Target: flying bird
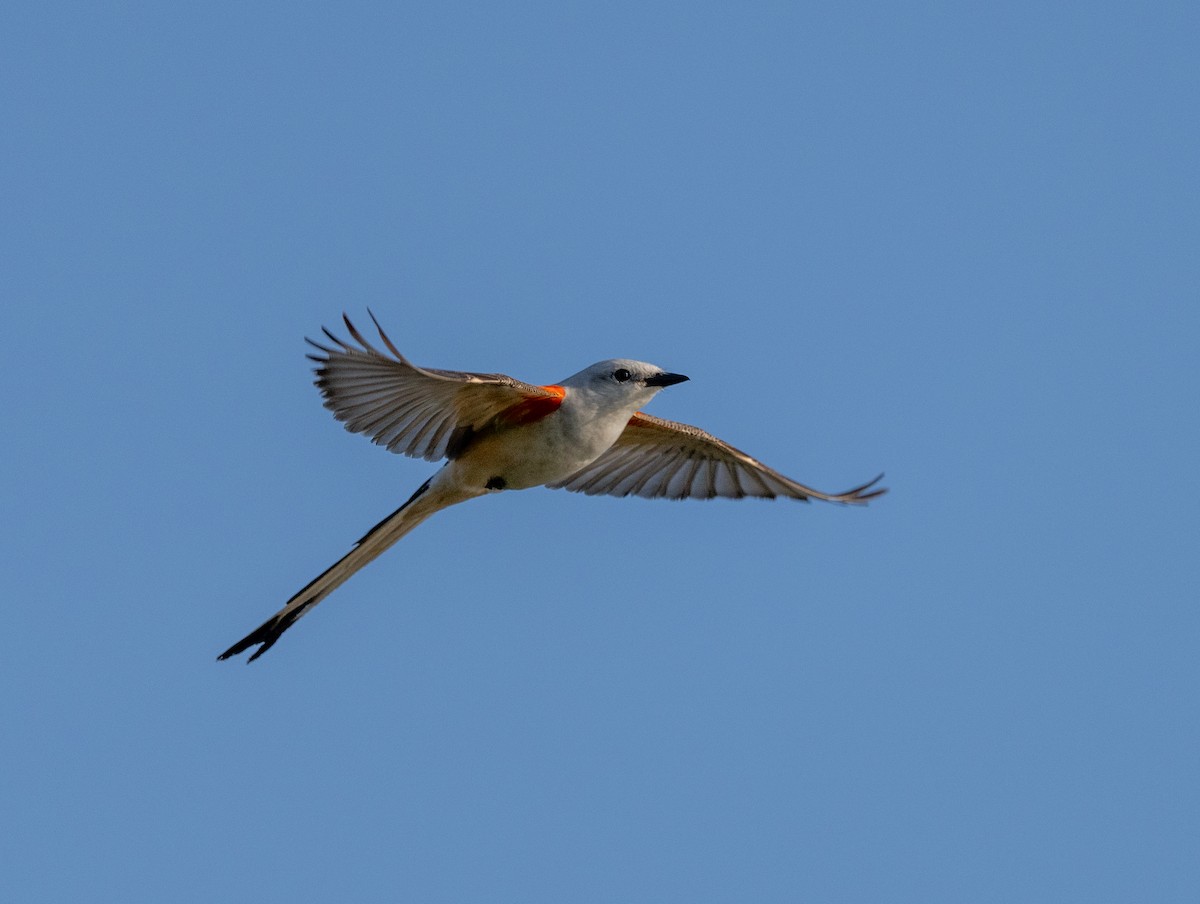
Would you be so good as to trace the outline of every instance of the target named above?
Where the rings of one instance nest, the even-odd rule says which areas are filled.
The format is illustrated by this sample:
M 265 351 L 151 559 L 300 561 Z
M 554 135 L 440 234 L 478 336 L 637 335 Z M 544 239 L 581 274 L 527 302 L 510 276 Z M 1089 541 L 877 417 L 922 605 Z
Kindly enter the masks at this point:
M 827 494 L 793 481 L 703 430 L 643 413 L 640 409 L 664 388 L 689 379 L 646 362 L 624 359 L 603 360 L 554 385 L 533 385 L 502 375 L 421 368 L 407 361 L 370 314 L 386 353 L 371 345 L 344 314 L 344 324 L 355 344 L 344 341 L 323 327 L 327 343 L 306 339 L 316 350 L 315 383 L 336 419 L 395 453 L 447 463 L 416 490 L 406 502 L 366 533 L 350 552 L 300 590 L 273 616 L 217 657 L 222 661 L 258 645 L 249 662 L 271 649 L 285 631 L 356 572 L 437 511 L 488 494 L 543 485 L 591 495 L 636 496 L 647 498 L 812 498 L 843 504 L 863 504 L 887 491 L 875 487 L 882 476 L 843 493 Z

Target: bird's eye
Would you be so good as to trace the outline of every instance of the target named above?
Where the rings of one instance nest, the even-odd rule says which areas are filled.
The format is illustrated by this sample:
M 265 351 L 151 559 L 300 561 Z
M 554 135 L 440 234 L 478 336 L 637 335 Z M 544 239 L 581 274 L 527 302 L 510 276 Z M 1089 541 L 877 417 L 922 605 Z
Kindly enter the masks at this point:
M 613 378 L 618 382 L 627 382 L 631 377 L 631 373 L 627 369 L 619 368 L 613 372 Z

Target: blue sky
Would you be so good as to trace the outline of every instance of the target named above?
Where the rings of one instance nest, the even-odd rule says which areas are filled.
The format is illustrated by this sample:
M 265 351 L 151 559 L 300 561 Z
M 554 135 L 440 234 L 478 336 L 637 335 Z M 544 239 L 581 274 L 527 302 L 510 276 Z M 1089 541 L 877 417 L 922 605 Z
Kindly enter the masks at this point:
M 1200 263 L 1197 14 L 1194 4 L 440 4 L 9 4 L 0 18 L 0 265 L 9 373 L 2 475 L 4 607 L 0 896 L 9 901 L 174 901 L 1196 901 L 1200 883 L 1196 462 Z M 864 510 L 775 502 L 664 503 L 533 491 L 490 498 L 440 514 L 351 581 L 252 666 L 213 660 L 410 494 L 435 466 L 394 456 L 341 429 L 318 403 L 301 339 L 370 307 L 415 362 L 550 382 L 612 355 L 648 359 L 693 378 L 654 400 L 652 413 L 704 426 L 800 481 L 838 491 L 885 470 L 891 494 Z

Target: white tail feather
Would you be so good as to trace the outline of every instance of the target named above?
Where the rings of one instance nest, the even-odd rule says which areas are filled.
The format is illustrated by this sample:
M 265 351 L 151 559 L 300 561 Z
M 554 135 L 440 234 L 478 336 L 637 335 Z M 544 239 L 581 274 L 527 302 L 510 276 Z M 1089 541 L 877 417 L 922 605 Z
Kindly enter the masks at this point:
M 218 659 L 223 660 L 240 653 L 257 644 L 261 645 L 247 660 L 252 661 L 267 651 L 287 629 L 358 571 L 437 511 L 472 497 L 454 489 L 433 486 L 433 478 L 421 486 L 407 502 L 364 535 L 353 549 L 294 595 L 277 613 L 221 654 Z

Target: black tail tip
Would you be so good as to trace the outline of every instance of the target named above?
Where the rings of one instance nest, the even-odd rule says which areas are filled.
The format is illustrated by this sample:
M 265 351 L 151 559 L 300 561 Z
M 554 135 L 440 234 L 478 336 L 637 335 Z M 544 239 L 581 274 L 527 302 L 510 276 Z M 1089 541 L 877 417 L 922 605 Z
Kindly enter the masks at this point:
M 275 616 L 227 649 L 217 657 L 217 661 L 224 661 L 243 652 L 256 644 L 262 644 L 247 660 L 248 664 L 261 656 L 275 644 L 282 635 L 295 621 L 306 607 L 298 607 L 291 611 Z

